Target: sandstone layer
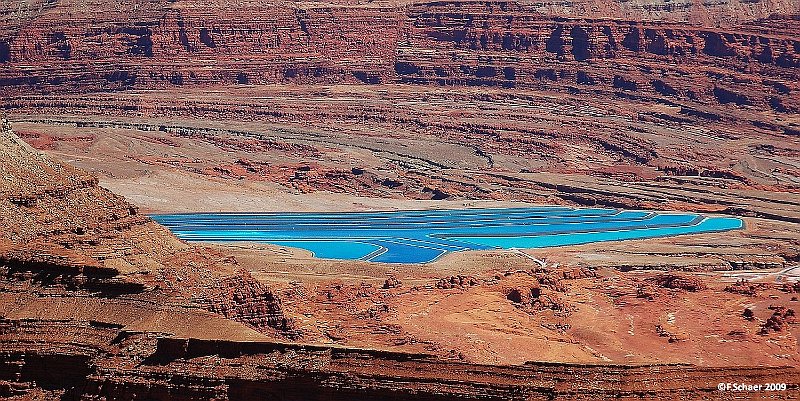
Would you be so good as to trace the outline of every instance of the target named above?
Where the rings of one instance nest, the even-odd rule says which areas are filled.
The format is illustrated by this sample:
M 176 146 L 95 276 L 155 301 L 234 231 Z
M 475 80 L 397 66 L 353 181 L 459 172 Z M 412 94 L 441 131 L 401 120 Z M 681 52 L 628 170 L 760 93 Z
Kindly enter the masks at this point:
M 617 3 L 608 5 L 567 3 L 564 11 L 554 4 L 519 2 L 423 2 L 406 4 L 374 3 L 367 5 L 281 2 L 273 3 L 252 2 L 227 9 L 225 2 L 161 1 L 139 7 L 138 3 L 77 1 L 47 3 L 9 2 L 0 34 L 0 80 L 5 94 L 82 92 L 200 85 L 286 83 L 403 83 L 454 86 L 469 85 L 550 89 L 565 92 L 616 92 L 628 96 L 650 96 L 667 102 L 684 101 L 760 106 L 783 113 L 797 111 L 797 69 L 800 58 L 797 23 L 800 6 L 794 2 L 723 2 L 709 6 L 673 2 Z

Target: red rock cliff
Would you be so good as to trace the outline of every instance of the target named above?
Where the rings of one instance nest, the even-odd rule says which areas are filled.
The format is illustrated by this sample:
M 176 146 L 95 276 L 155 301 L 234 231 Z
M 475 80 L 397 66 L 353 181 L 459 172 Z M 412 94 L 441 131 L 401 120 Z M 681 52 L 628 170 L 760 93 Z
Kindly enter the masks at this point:
M 781 112 L 795 112 L 800 52 L 800 2 L 788 1 L 726 1 L 707 6 L 695 1 L 579 2 L 560 3 L 446 1 L 380 5 L 269 3 L 250 2 L 232 9 L 223 3 L 186 1 L 138 3 L 106 2 L 60 2 L 8 13 L 0 32 L 0 84 L 7 95 L 56 90 L 87 91 L 230 83 L 400 83 L 446 85 L 489 85 L 574 91 L 578 90 L 616 92 L 623 95 L 648 96 L 769 107 Z

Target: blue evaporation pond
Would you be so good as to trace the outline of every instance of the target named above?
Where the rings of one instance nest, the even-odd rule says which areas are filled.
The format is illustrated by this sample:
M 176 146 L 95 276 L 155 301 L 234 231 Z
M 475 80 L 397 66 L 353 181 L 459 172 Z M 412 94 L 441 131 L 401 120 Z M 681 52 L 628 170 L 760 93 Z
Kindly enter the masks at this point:
M 691 213 L 664 213 L 595 208 L 532 207 L 528 208 L 509 208 L 333 213 L 214 213 L 154 215 L 153 219 L 172 230 L 180 238 L 191 241 L 255 241 L 305 249 L 320 258 L 356 260 L 390 263 L 424 263 L 432 261 L 447 253 L 468 250 L 536 248 L 583 244 L 595 242 L 638 239 L 723 231 L 743 228 L 743 220 L 726 217 L 708 217 Z

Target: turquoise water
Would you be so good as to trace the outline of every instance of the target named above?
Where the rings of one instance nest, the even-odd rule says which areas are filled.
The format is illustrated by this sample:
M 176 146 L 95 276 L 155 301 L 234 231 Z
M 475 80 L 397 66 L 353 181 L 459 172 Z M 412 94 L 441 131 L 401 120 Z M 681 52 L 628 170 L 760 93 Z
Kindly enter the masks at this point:
M 381 250 L 380 246 L 367 243 L 352 241 L 301 241 L 268 241 L 272 244 L 305 249 L 311 252 L 315 256 L 319 258 L 353 260 L 363 258 L 364 256 Z
M 691 213 L 666 213 L 595 208 L 533 207 L 529 208 L 514 208 L 335 213 L 215 213 L 159 215 L 152 216 L 155 220 L 171 229 L 178 237 L 191 241 L 255 241 L 305 249 L 321 258 L 355 260 L 391 263 L 427 263 L 451 251 L 551 247 L 604 241 L 627 240 L 724 231 L 742 228 L 744 223 L 738 218 L 708 217 Z

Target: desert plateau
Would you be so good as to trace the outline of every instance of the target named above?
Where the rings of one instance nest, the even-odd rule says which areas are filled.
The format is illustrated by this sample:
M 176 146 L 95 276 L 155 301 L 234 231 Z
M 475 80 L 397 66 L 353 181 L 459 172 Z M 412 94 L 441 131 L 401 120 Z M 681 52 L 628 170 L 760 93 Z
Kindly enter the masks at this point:
M 450 1 L 2 0 L 0 10 L 0 399 L 108 401 L 273 400 L 797 400 L 800 394 L 800 0 Z

